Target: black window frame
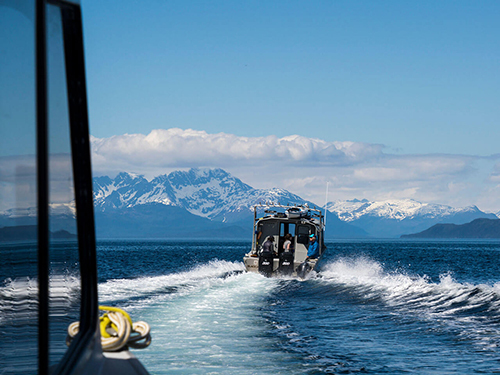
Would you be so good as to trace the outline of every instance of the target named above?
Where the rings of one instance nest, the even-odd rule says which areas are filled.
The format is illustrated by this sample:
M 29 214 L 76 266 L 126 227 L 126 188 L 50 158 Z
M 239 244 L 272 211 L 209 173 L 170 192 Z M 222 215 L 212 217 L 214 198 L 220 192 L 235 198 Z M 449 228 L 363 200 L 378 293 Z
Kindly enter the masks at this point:
M 35 10 L 36 54 L 36 115 L 37 147 L 38 219 L 38 268 L 39 290 L 38 353 L 39 357 L 38 366 L 39 374 L 49 374 L 49 198 L 48 133 L 47 51 L 46 14 L 47 3 L 60 8 L 63 27 L 63 37 L 71 145 L 78 240 L 81 281 L 80 327 L 78 334 L 53 373 L 63 374 L 72 372 L 85 349 L 100 344 L 97 327 L 99 320 L 97 286 L 97 268 L 90 149 L 84 57 L 82 20 L 80 5 L 71 2 L 50 0 L 36 0 Z

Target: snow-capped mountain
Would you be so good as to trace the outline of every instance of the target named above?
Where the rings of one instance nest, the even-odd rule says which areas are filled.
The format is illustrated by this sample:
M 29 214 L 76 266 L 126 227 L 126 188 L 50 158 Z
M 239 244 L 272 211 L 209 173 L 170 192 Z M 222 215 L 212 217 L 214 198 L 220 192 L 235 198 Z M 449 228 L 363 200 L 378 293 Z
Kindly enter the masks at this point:
M 141 176 L 122 172 L 113 179 L 106 176 L 94 178 L 94 198 L 96 210 L 105 211 L 111 209 L 128 208 L 146 204 L 159 204 L 184 208 L 192 214 L 216 221 L 233 222 L 240 220 L 249 214 L 253 205 L 260 202 L 299 203 L 305 203 L 302 198 L 285 190 L 276 188 L 266 190 L 253 188 L 221 169 L 204 169 L 194 168 L 187 171 L 176 171 L 169 174 L 156 177 L 150 181 Z
M 443 205 L 418 202 L 411 199 L 379 201 L 372 201 L 356 199 L 330 202 L 327 205 L 327 209 L 341 220 L 362 228 L 375 237 L 398 237 L 403 234 L 419 232 L 439 223 L 464 224 L 478 218 L 495 218 L 495 214 L 486 214 L 474 206 L 459 208 Z
M 357 220 L 364 216 L 373 216 L 388 219 L 401 220 L 419 217 L 432 219 L 435 218 L 444 218 L 455 215 L 459 213 L 483 213 L 476 206 L 472 206 L 461 208 L 454 208 L 450 206 L 437 204 L 423 203 L 411 199 L 393 200 L 379 201 L 373 202 L 365 199 L 361 200 L 356 199 L 352 200 L 341 200 L 327 203 L 327 209 L 338 216 L 342 221 L 351 222 Z
M 251 228 L 252 208 L 254 204 L 269 202 L 288 204 L 313 204 L 290 192 L 277 188 L 267 190 L 255 189 L 221 169 L 202 169 L 194 168 L 187 171 L 177 171 L 156 177 L 149 181 L 142 176 L 128 173 L 121 173 L 113 179 L 106 176 L 94 178 L 94 196 L 97 222 L 106 222 L 107 228 L 116 227 L 115 234 L 120 233 L 121 226 L 134 230 L 134 224 L 140 219 L 145 229 L 155 227 L 161 232 L 163 226 L 157 221 L 166 220 L 173 214 L 185 221 L 180 227 L 191 228 L 195 220 L 198 227 L 213 230 L 213 224 L 217 222 L 239 226 L 239 231 Z M 478 218 L 492 218 L 497 216 L 490 214 L 486 214 L 474 206 L 462 208 L 455 208 L 443 205 L 423 203 L 408 199 L 376 202 L 356 199 L 348 201 L 337 201 L 328 203 L 329 216 L 327 232 L 329 236 L 345 238 L 360 237 L 393 238 L 401 235 L 419 232 L 439 223 L 463 224 Z M 179 210 L 185 210 L 186 214 L 181 215 Z M 115 220 L 122 220 L 119 226 Z
M 284 189 L 255 189 L 221 169 L 201 169 L 195 168 L 187 171 L 177 171 L 148 180 L 142 176 L 123 172 L 112 178 L 105 176 L 93 178 L 96 228 L 99 238 L 142 238 L 229 237 L 250 238 L 253 213 L 252 208 L 255 204 L 268 202 L 286 204 L 314 204 Z M 329 202 L 326 234 L 328 238 L 395 238 L 402 235 L 420 232 L 440 223 L 463 224 L 479 218 L 496 219 L 497 215 L 484 213 L 474 206 L 459 208 L 436 204 L 422 203 L 411 199 L 403 200 L 373 201 L 355 199 Z M 55 204 L 51 206 L 51 228 L 76 233 L 73 202 Z M 25 225 L 36 225 L 36 209 L 8 210 L 0 214 L 0 226 Z

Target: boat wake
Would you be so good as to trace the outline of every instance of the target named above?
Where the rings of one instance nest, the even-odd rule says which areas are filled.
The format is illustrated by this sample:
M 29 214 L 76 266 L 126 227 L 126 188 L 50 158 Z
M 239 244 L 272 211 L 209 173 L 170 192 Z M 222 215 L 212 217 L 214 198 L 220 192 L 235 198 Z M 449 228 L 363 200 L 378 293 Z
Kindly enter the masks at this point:
M 347 294 L 360 303 L 371 303 L 384 306 L 392 313 L 444 324 L 450 329 L 456 330 L 458 335 L 480 340 L 485 346 L 496 347 L 500 346 L 500 283 L 490 285 L 459 282 L 454 279 L 452 272 L 440 275 L 439 282 L 435 282 L 425 275 L 412 275 L 400 270 L 394 271 L 386 271 L 380 263 L 364 257 L 356 258 L 342 258 L 325 266 L 318 281 L 337 293 Z
M 277 342 L 278 338 L 268 335 L 269 326 L 261 311 L 269 304 L 269 298 L 280 284 L 280 280 L 267 278 L 255 273 L 241 272 L 245 269 L 241 262 L 214 261 L 198 266 L 189 271 L 161 276 L 132 279 L 110 280 L 99 285 L 100 303 L 117 304 L 127 310 L 135 318 L 148 322 L 152 328 L 153 345 L 137 354 L 151 373 L 164 373 L 167 369 L 184 373 L 202 373 L 209 367 L 215 373 L 240 374 L 273 373 L 284 370 L 282 363 L 294 364 L 288 353 L 280 351 Z M 277 360 L 269 362 L 269 356 Z
M 174 293 L 178 293 L 185 294 L 194 288 L 198 288 L 242 271 L 244 270 L 243 264 L 239 262 L 232 262 L 217 260 L 201 265 L 200 265 L 188 271 L 159 276 L 145 277 L 141 277 L 133 279 L 112 279 L 100 284 L 99 285 L 99 299 L 101 304 L 108 303 L 116 303 L 121 302 L 134 305 L 140 300 L 142 304 L 145 298 L 151 302 L 155 299 L 162 299 Z

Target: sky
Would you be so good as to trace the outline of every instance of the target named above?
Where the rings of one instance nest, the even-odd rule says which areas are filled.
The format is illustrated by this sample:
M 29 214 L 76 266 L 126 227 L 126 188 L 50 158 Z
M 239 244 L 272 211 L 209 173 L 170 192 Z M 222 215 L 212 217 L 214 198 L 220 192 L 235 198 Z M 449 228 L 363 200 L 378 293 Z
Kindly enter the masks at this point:
M 500 2 L 496 1 L 245 1 L 173 1 L 147 0 L 142 2 L 82 0 L 89 108 L 95 175 L 112 174 L 122 171 L 144 174 L 148 178 L 174 170 L 195 167 L 221 167 L 255 188 L 281 187 L 323 205 L 328 182 L 330 199 L 411 199 L 460 207 L 475 205 L 487 212 L 500 212 L 500 128 L 497 123 L 500 116 L 500 28 Z

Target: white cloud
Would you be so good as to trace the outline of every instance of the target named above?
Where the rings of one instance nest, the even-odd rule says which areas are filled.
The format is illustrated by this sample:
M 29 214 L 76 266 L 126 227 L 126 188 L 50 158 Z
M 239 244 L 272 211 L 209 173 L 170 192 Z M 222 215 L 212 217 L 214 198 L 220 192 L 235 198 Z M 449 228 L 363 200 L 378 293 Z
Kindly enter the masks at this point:
M 165 130 L 161 129 L 153 130 L 149 135 L 135 134 L 128 134 L 102 139 L 92 137 L 93 155 L 96 163 L 109 162 L 109 157 L 113 158 L 114 163 L 120 163 L 132 166 L 146 163 L 151 166 L 166 167 L 181 167 L 198 166 L 204 163 L 223 167 L 241 163 L 252 164 L 264 161 L 275 161 L 291 163 L 298 162 L 307 163 L 311 162 L 348 165 L 368 158 L 375 158 L 381 155 L 382 146 L 362 143 L 346 142 L 328 142 L 318 139 L 312 139 L 296 135 L 280 138 L 275 136 L 257 137 L 252 138 L 223 133 L 209 134 L 204 131 L 186 130 L 174 128 Z
M 500 188 L 500 163 L 496 163 L 489 176 L 488 177 L 489 182 L 496 184 L 498 184 Z
M 121 171 L 136 172 L 151 177 L 178 169 L 194 167 L 221 167 L 252 186 L 260 188 L 282 187 L 320 204 L 324 203 L 326 182 L 330 182 L 330 199 L 366 198 L 370 199 L 411 198 L 423 201 L 460 206 L 476 204 L 484 210 L 500 210 L 500 199 L 486 199 L 482 194 L 494 188 L 490 184 L 497 183 L 500 168 L 494 169 L 493 164 L 500 156 L 485 158 L 463 155 L 428 154 L 424 155 L 405 155 L 384 153 L 384 145 L 355 142 L 333 142 L 294 135 L 281 138 L 272 135 L 263 137 L 242 137 L 227 133 L 210 134 L 204 131 L 175 129 L 155 129 L 149 134 L 126 134 L 101 139 L 91 138 L 94 174 L 115 174 Z

